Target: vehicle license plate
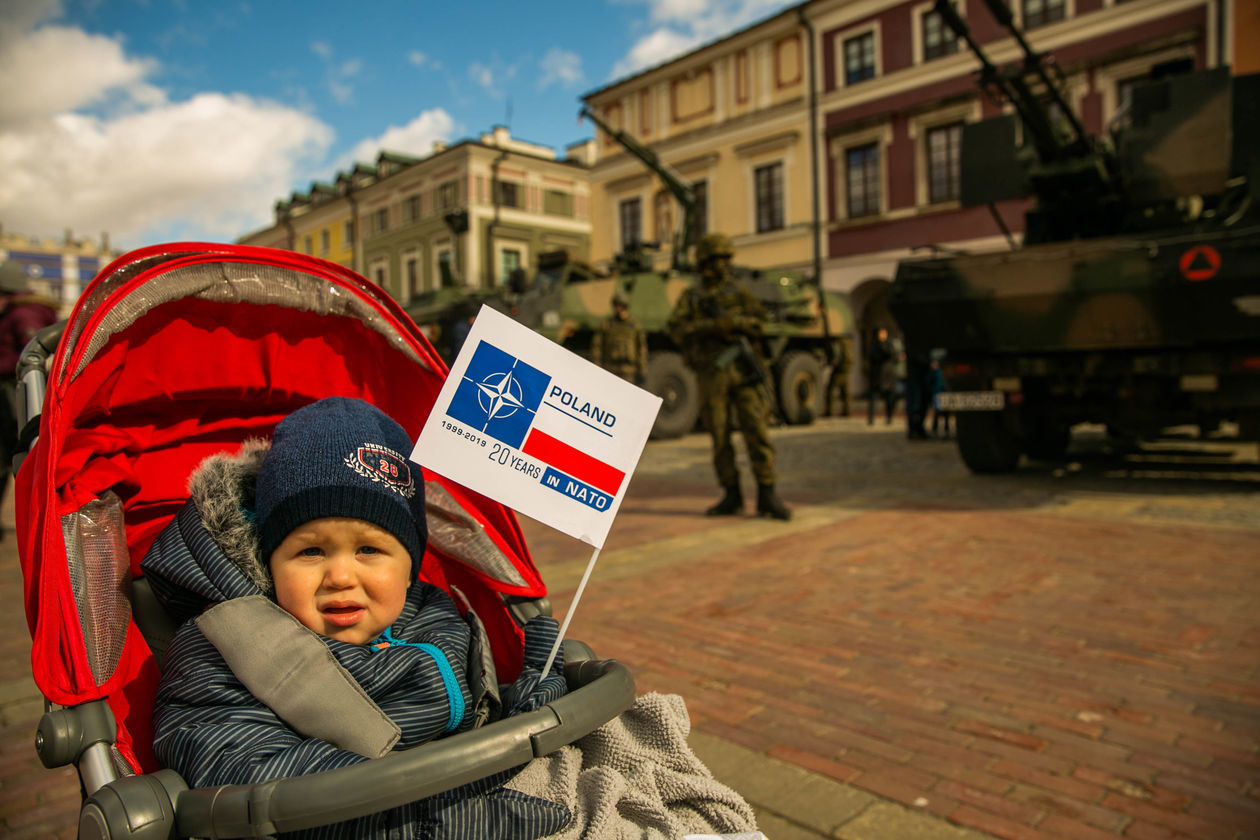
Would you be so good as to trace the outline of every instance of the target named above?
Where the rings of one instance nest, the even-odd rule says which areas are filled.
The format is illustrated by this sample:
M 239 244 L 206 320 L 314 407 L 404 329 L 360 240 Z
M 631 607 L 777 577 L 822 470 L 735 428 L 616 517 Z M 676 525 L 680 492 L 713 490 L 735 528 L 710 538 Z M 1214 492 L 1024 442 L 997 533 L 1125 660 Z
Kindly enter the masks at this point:
M 941 411 L 999 411 L 1003 409 L 1005 404 L 1005 396 L 1003 391 L 980 391 L 978 392 L 941 392 L 937 397 Z

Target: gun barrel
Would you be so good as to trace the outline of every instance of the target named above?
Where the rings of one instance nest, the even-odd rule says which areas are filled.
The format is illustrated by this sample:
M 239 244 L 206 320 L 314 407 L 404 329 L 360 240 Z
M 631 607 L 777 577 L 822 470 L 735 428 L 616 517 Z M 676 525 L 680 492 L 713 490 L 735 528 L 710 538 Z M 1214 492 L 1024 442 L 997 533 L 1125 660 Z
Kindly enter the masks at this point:
M 1009 8 L 1003 0 L 984 0 L 985 4 L 994 18 L 1002 25 L 1009 28 L 1013 28 L 1013 16 Z
M 677 200 L 683 211 L 683 223 L 675 238 L 674 252 L 672 257 L 675 268 L 681 270 L 687 268 L 687 255 L 691 245 L 695 227 L 696 201 L 695 190 L 665 163 L 649 148 L 641 144 L 625 131 L 613 128 L 584 105 L 580 110 L 579 117 L 588 118 L 599 128 L 619 143 L 658 176 Z
M 1073 133 L 1073 141 L 1077 143 L 1083 142 L 1086 132 L 1067 100 L 1063 97 L 1058 85 L 1046 71 L 1042 55 L 1033 49 L 1024 34 L 1016 24 L 1010 9 L 1003 0 L 983 0 L 986 6 L 997 22 L 1008 30 L 1016 40 L 1025 56 L 1025 68 L 1037 76 L 1061 113 L 1070 125 Z M 948 0 L 938 0 L 938 5 L 945 2 L 948 6 Z

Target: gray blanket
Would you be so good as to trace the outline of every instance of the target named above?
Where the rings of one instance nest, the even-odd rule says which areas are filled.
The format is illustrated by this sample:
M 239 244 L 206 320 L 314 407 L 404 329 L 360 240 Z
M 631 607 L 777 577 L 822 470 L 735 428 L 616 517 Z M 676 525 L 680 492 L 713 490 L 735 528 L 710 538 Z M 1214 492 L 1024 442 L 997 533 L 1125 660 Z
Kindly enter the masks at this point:
M 678 840 L 687 835 L 756 833 L 755 815 L 749 805 L 736 792 L 717 781 L 687 745 L 690 723 L 682 697 L 649 693 L 639 697 L 632 708 L 577 742 L 532 762 L 506 786 L 528 794 L 566 805 L 575 816 L 570 825 L 547 840 L 656 840 Z

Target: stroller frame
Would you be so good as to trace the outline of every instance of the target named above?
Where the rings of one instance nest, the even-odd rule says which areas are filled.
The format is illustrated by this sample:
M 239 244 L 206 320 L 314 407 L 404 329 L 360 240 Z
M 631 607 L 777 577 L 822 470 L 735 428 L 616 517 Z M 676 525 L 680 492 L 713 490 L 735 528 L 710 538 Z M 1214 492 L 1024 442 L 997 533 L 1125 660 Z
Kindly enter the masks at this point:
M 117 466 L 92 477 L 89 458 L 72 478 L 90 489 L 58 486 L 56 456 L 74 448 L 62 442 L 78 433 L 65 405 L 79 375 L 135 331 L 142 340 L 157 335 L 168 306 L 190 301 L 197 317 L 206 317 L 201 307 L 269 306 L 267 323 L 281 338 L 270 340 L 268 363 L 279 367 L 302 336 L 285 332 L 291 319 L 336 330 L 353 325 L 353 337 L 389 362 L 381 377 L 415 385 L 383 410 L 404 408 L 414 438 L 447 369 L 398 304 L 364 278 L 334 264 L 280 250 L 200 243 L 177 243 L 134 251 L 110 264 L 85 290 L 68 321 L 46 328 L 28 345 L 19 364 L 18 410 L 23 452 L 16 459 L 19 540 L 35 675 L 49 709 L 38 724 L 35 748 L 47 768 L 75 764 L 85 793 L 78 834 L 81 838 L 260 837 L 338 822 L 386 810 L 525 764 L 593 731 L 634 703 L 634 680 L 619 662 L 599 659 L 581 642 L 565 641 L 567 695 L 533 712 L 337 770 L 253 784 L 194 790 L 169 768 L 143 772 L 148 746 L 120 741 L 119 714 L 130 720 L 153 686 L 173 623 L 135 573 L 145 549 L 181 501 L 168 484 L 151 491 L 131 477 L 116 480 L 127 516 L 120 573 L 131 579 L 118 655 L 102 666 L 81 618 L 93 609 L 78 603 L 76 627 L 48 626 L 40 610 L 46 598 L 61 604 L 80 595 L 47 549 L 60 546 L 67 566 L 75 562 L 54 513 L 72 515 L 85 491 L 95 502 Z M 526 617 L 550 609 L 512 511 L 425 470 L 431 541 L 421 569 L 434 583 L 474 590 L 469 601 L 487 620 L 497 663 Z M 360 385 L 354 378 L 372 370 L 361 365 L 351 371 L 284 384 L 280 409 L 266 405 L 239 427 L 216 432 L 170 462 L 181 470 L 209 449 L 226 450 L 243 433 L 264 430 L 289 411 L 321 397 L 383 395 L 379 380 Z M 75 395 L 75 407 L 91 409 L 85 426 L 128 409 Z M 196 387 L 170 398 L 176 405 L 197 406 Z M 49 655 L 58 658 L 66 674 L 45 665 Z M 125 372 L 99 387 L 117 387 Z M 208 324 L 206 334 L 232 324 Z M 156 450 L 170 444 L 153 435 Z M 499 668 L 511 678 L 510 660 Z

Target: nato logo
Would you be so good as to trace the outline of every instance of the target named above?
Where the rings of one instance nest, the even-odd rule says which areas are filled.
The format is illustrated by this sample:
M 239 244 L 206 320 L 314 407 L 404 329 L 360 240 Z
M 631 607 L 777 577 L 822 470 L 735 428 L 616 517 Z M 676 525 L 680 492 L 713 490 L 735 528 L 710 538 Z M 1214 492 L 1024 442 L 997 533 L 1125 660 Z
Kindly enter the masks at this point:
M 511 447 L 520 448 L 545 393 L 551 377 L 482 340 L 478 345 L 458 386 L 447 412 L 449 416 Z

